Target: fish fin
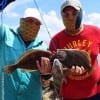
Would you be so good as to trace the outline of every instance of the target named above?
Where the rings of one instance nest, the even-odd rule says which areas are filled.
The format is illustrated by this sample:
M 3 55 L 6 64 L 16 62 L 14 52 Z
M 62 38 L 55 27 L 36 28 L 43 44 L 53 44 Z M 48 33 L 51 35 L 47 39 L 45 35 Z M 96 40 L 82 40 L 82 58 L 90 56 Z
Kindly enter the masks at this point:
M 8 73 L 9 74 L 13 73 L 16 69 L 17 68 L 15 64 L 11 64 L 13 65 L 9 65 L 5 67 L 4 72 Z
M 80 51 L 85 55 L 88 60 L 91 66 L 91 59 L 90 55 L 87 51 L 83 50 Z

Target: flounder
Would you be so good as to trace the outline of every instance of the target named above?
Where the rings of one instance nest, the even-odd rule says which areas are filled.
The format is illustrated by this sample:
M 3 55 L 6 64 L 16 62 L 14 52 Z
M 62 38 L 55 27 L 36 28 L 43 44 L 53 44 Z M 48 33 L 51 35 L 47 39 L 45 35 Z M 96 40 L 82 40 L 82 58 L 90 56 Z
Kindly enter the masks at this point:
M 63 65 L 64 66 L 70 68 L 74 65 L 75 66 L 84 66 L 85 69 L 90 70 L 91 70 L 91 59 L 89 54 L 87 54 L 89 53 L 83 50 L 73 49 L 59 49 L 58 48 L 57 53 L 55 58 L 59 59 L 59 60 Z
M 35 50 L 29 50 L 23 54 L 15 64 L 9 65 L 5 67 L 5 72 L 10 74 L 11 73 L 17 69 L 18 68 L 28 71 L 37 70 L 36 60 L 37 62 L 37 60 L 40 61 L 41 57 L 45 57 L 49 58 L 52 54 L 50 51 L 35 49 L 37 50 L 33 49 Z

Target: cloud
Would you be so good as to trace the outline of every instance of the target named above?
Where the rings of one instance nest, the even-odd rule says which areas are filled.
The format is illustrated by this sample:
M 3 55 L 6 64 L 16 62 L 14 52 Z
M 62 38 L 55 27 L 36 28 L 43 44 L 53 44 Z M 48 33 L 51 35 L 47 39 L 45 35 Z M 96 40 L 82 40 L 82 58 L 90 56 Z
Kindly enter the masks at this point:
M 27 8 L 25 11 L 24 16 L 32 16 L 40 18 L 43 24 L 41 27 L 39 34 L 40 37 L 45 41 L 49 42 L 52 37 L 53 36 L 58 32 L 64 28 L 64 25 L 63 25 L 61 17 L 58 16 L 56 12 L 57 11 L 52 10 L 46 13 L 44 12 L 40 12 L 35 8 Z M 83 15 L 84 20 L 83 18 L 84 22 L 83 20 L 84 23 L 91 24 L 95 25 L 100 26 L 100 14 L 98 13 L 94 13 L 86 14 L 84 11 L 84 17 Z
M 47 13 L 41 12 L 39 11 L 35 8 L 28 8 L 25 10 L 24 17 L 31 16 L 39 18 L 42 22 L 43 23 L 47 24 L 48 27 L 56 26 L 58 28 L 64 27 L 63 26 L 61 19 L 58 18 L 56 12 L 54 11 L 53 10 Z
M 61 19 L 59 18 L 58 17 L 55 11 L 53 11 L 53 10 L 47 13 L 41 12 L 40 12 L 35 8 L 28 8 L 25 10 L 24 17 L 29 16 L 37 17 L 38 18 L 42 21 L 43 25 L 42 24 L 39 36 L 44 40 L 45 38 L 45 41 L 49 41 L 53 35 L 59 31 L 63 28 L 63 25 Z
M 19 12 L 21 11 L 17 12 L 18 9 L 16 8 L 21 8 L 25 6 L 26 5 L 28 5 L 26 4 L 32 2 L 32 0 L 15 0 L 15 1 L 11 3 L 8 5 L 7 6 L 4 10 L 4 14 L 8 17 L 19 17 L 21 13 Z
M 85 13 L 84 18 L 84 23 L 89 24 L 95 25 L 99 27 L 100 27 L 100 13 L 91 13 L 86 15 Z
M 44 11 L 39 12 L 36 8 L 28 8 L 22 13 L 24 13 L 24 17 L 27 16 L 33 16 L 38 18 L 42 21 L 43 25 L 41 27 L 39 35 L 43 40 L 48 41 L 50 40 L 52 36 L 53 36 L 58 32 L 64 28 L 61 17 L 58 16 L 56 11 L 52 10 L 48 12 L 44 12 Z M 84 10 L 83 15 L 84 15 L 83 18 L 83 23 L 90 24 L 92 24 L 100 27 L 100 13 L 94 13 L 86 14 Z M 14 7 L 22 6 L 22 4 L 24 5 L 25 2 L 25 4 L 30 1 L 24 0 L 24 2 L 22 2 L 22 0 L 19 4 L 18 0 L 15 4 L 13 3 L 10 5 L 9 6 L 6 10 L 7 11 L 6 14 L 10 17 L 16 17 L 19 18 L 17 17 L 22 15 L 21 14 L 14 12 L 11 10 L 11 7 L 12 5 L 12 9 Z M 8 9 L 9 7 L 10 9 Z

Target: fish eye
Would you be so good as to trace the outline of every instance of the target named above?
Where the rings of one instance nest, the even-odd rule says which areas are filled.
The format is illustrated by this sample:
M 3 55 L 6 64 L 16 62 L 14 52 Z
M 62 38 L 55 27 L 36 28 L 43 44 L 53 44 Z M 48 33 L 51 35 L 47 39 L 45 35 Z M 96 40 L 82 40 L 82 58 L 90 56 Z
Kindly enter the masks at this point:
M 57 53 L 57 58 L 60 60 L 64 60 L 66 57 L 66 52 L 62 51 L 59 50 Z
M 63 56 L 59 54 L 57 56 L 58 59 L 63 59 Z

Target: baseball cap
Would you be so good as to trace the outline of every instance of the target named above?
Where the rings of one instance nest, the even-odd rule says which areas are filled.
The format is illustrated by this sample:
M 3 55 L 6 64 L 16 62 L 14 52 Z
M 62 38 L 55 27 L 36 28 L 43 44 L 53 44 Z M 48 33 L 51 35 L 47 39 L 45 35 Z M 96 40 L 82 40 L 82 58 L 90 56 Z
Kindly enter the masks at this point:
M 65 7 L 69 6 L 73 7 L 77 10 L 79 11 L 81 7 L 81 5 L 80 0 L 65 0 L 61 7 L 61 12 Z
M 37 9 L 33 8 L 27 8 L 24 13 L 23 18 L 28 18 L 29 17 L 39 20 L 41 23 L 42 21 L 40 14 Z

